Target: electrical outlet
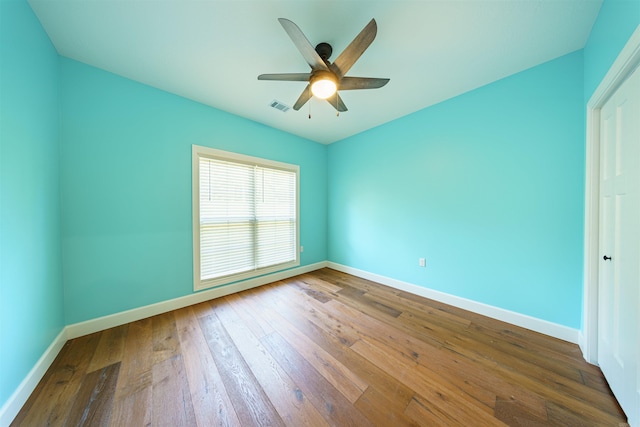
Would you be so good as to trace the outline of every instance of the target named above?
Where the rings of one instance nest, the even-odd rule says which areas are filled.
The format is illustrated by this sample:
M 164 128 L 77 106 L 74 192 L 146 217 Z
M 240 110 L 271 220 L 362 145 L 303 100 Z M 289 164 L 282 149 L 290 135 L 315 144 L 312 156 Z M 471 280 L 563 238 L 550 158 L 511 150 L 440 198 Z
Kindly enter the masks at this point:
M 304 252 L 304 246 L 300 246 L 300 253 Z
M 425 267 L 426 265 L 426 259 L 424 258 L 419 258 L 419 266 L 421 267 Z

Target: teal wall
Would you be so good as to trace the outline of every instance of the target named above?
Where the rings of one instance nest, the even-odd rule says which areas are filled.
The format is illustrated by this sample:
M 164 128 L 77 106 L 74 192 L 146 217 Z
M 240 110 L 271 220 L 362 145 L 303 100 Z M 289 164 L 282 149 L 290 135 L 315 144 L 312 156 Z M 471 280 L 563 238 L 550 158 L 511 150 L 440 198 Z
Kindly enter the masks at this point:
M 582 274 L 584 163 L 583 64 L 582 51 L 578 51 L 329 146 L 329 260 L 334 262 L 575 328 L 580 326 Z M 418 267 L 418 257 L 426 257 L 427 268 Z
M 63 291 L 61 273 L 58 130 L 58 56 L 45 33 L 25 1 L 0 1 L 0 260 L 0 408 L 5 403 L 64 326 L 63 309 Z
M 63 259 L 66 322 L 70 324 L 190 294 L 193 289 L 191 197 L 191 144 L 207 146 L 299 165 L 301 172 L 301 243 L 306 249 L 301 255 L 301 264 L 306 265 L 326 260 L 327 152 L 324 146 L 117 76 L 66 58 L 61 58 L 62 127 L 61 134 L 61 164 Z
M 584 76 L 585 84 L 584 95 L 587 102 L 636 28 L 640 23 L 640 0 L 605 0 L 602 5 L 597 19 L 593 26 L 584 50 Z

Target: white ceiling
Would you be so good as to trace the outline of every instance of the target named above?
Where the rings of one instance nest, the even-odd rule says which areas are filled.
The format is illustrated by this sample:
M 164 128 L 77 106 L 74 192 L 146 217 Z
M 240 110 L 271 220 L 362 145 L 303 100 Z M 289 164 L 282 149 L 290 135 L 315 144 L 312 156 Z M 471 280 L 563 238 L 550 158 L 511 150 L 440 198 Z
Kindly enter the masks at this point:
M 303 0 L 287 1 L 263 0 L 28 0 L 31 6 L 60 54 L 137 81 L 321 143 L 331 143 L 424 108 L 481 86 L 584 47 L 603 0 L 521 0 L 413 1 L 395 0 L 373 1 L 342 0 L 336 1 Z M 381 89 L 340 92 L 349 110 L 337 117 L 333 108 L 324 101 L 313 99 L 299 111 L 280 112 L 269 105 L 274 99 L 292 106 L 305 86 L 304 82 L 257 81 L 257 76 L 263 73 L 308 72 L 309 68 L 278 21 L 279 17 L 288 18 L 297 24 L 314 46 L 320 42 L 329 42 L 334 48 L 333 60 L 373 17 L 378 23 L 377 38 L 347 74 L 351 76 L 391 78 L 391 82 Z M 312 118 L 308 119 L 310 105 Z

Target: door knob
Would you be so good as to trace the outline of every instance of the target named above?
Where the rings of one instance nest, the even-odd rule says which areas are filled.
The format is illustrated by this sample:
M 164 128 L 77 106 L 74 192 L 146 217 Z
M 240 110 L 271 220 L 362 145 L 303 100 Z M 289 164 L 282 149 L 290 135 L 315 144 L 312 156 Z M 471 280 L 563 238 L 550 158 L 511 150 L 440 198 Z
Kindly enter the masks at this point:
M 611 260 L 612 258 L 608 256 L 604 255 L 603 259 L 604 261 Z

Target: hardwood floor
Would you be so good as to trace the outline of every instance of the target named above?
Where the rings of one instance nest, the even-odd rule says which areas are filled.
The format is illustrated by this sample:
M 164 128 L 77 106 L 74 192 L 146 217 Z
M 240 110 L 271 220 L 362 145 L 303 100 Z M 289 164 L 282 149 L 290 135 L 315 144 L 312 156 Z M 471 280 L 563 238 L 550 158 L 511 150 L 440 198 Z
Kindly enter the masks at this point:
M 339 272 L 325 269 L 276 283 L 96 333 L 68 341 L 12 425 L 29 426 L 197 426 L 406 426 L 625 426 L 625 418 L 597 367 L 585 363 L 577 346 Z

